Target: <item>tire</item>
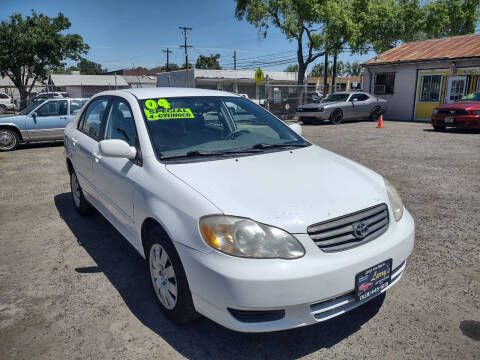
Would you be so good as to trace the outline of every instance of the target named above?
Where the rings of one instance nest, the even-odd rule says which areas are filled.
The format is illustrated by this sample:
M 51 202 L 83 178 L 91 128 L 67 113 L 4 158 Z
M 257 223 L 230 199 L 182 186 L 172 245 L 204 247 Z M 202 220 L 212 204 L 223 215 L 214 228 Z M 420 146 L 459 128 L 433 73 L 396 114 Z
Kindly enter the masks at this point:
M 194 307 L 192 297 L 184 269 L 179 256 L 173 244 L 159 228 L 154 228 L 148 235 L 146 250 L 147 269 L 151 280 L 153 290 L 163 313 L 171 320 L 178 324 L 184 324 L 198 317 Z
M 370 120 L 376 122 L 378 122 L 381 114 L 382 114 L 381 108 L 379 107 L 375 107 L 372 111 L 370 116 Z
M 331 123 L 337 125 L 343 122 L 343 114 L 342 110 L 338 109 L 336 109 L 331 113 L 330 118 Z
M 17 132 L 13 130 L 9 129 L 0 129 L 0 151 L 11 151 L 16 150 L 20 142 L 20 138 Z
M 7 112 L 7 109 L 5 105 L 1 104 L 0 107 L 0 114 L 3 114 Z
M 436 125 L 432 125 L 434 130 L 437 131 L 442 131 L 446 129 L 446 127 L 444 126 Z
M 79 214 L 83 216 L 91 214 L 93 212 L 93 208 L 91 204 L 85 199 L 83 192 L 78 181 L 78 179 L 74 170 L 70 171 L 70 182 L 72 198 L 75 207 Z

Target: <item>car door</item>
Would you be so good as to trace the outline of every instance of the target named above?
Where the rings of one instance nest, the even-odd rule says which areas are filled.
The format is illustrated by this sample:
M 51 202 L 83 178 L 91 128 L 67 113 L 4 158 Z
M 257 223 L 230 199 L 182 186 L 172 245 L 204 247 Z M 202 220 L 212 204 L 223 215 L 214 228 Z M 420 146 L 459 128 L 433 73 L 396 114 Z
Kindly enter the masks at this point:
M 369 98 L 366 94 L 360 93 L 356 93 L 351 96 L 350 101 L 352 102 L 353 106 L 353 112 L 352 117 L 356 119 L 367 118 L 370 114 L 371 103 L 370 105 L 369 103 Z
M 140 163 L 137 159 L 131 160 L 124 158 L 102 157 L 93 163 L 94 169 L 94 176 L 100 201 L 103 205 L 126 231 L 132 235 L 135 235 L 133 207 L 134 185 L 135 177 L 140 167 Z M 118 139 L 126 141 L 131 146 L 137 147 L 137 153 L 140 154 L 135 121 L 128 101 L 119 97 L 113 97 L 106 116 L 105 124 L 102 138 L 105 140 L 112 139 Z
M 67 100 L 49 100 L 43 104 L 28 116 L 26 125 L 30 139 L 34 140 L 63 139 L 64 129 L 67 123 Z
M 98 156 L 98 143 L 100 139 L 102 123 L 103 123 L 107 107 L 109 102 L 109 98 L 105 97 L 94 99 L 83 112 L 76 129 L 72 131 L 71 142 L 72 140 L 72 163 L 81 187 L 84 192 L 89 196 L 97 199 L 97 189 L 94 181 L 93 164 Z

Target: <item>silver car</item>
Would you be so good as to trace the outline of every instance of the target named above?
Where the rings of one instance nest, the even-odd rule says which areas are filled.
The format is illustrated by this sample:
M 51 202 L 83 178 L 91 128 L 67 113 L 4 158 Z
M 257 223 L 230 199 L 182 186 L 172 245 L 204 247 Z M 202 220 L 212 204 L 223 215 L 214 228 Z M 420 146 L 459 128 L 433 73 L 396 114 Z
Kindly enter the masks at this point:
M 339 92 L 330 94 L 319 102 L 307 104 L 297 107 L 296 112 L 297 118 L 305 124 L 310 124 L 316 122 L 321 122 L 325 120 L 329 120 L 334 124 L 339 124 L 344 120 L 352 120 L 369 119 L 373 121 L 377 121 L 381 115 L 386 111 L 387 105 L 387 101 L 364 92 L 355 91 L 353 92 Z

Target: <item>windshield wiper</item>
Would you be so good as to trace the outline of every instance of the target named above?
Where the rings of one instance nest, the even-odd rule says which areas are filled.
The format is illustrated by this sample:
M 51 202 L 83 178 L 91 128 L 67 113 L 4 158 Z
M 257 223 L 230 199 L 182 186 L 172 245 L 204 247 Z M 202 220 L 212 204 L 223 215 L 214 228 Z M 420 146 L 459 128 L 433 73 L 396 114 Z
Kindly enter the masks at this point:
M 223 155 L 226 153 L 222 151 L 213 152 L 205 151 L 194 150 L 192 151 L 188 151 L 187 153 L 183 154 L 168 155 L 164 155 L 160 156 L 161 161 L 162 160 L 171 159 L 190 158 L 206 156 L 216 156 Z
M 257 153 L 264 149 L 279 148 L 305 147 L 311 145 L 307 143 L 285 143 L 273 144 L 259 143 L 252 146 L 224 151 L 224 154 L 229 155 L 227 154 L 248 153 Z
M 305 147 L 310 145 L 306 143 L 284 143 L 270 144 L 260 143 L 252 146 L 251 148 L 256 149 L 261 149 L 280 148 L 300 147 Z

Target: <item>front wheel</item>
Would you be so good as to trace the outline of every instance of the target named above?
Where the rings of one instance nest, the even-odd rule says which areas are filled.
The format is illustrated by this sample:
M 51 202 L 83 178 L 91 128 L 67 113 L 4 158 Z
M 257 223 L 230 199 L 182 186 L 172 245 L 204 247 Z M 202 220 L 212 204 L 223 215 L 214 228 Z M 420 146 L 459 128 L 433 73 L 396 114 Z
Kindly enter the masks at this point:
M 20 142 L 20 139 L 16 131 L 9 129 L 0 129 L 0 151 L 11 151 L 15 150 L 18 146 Z
M 146 251 L 149 272 L 154 292 L 157 298 L 162 312 L 171 320 L 179 324 L 184 324 L 194 319 L 198 315 L 194 308 L 192 297 L 184 269 L 178 254 L 172 242 L 158 229 L 154 229 L 149 235 L 149 240 Z
M 76 173 L 72 170 L 70 174 L 70 181 L 72 198 L 76 209 L 81 215 L 88 215 L 92 213 L 93 209 L 90 203 L 85 199 L 84 195 L 77 178 Z
M 342 123 L 343 119 L 343 114 L 341 110 L 339 109 L 337 109 L 333 111 L 330 117 L 330 121 L 334 124 L 337 125 L 341 123 Z

